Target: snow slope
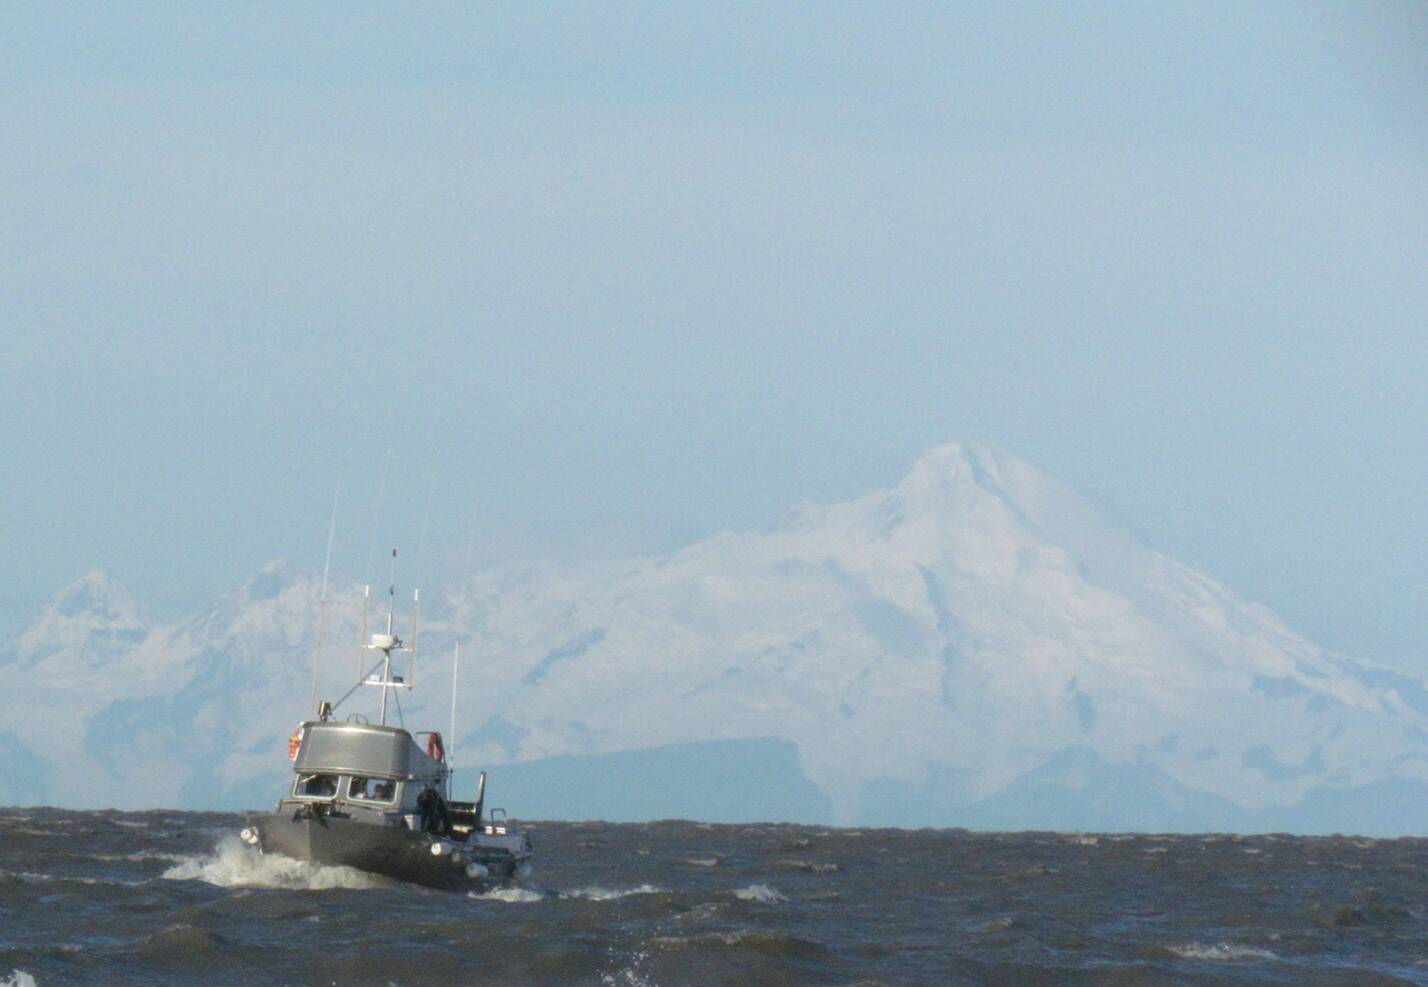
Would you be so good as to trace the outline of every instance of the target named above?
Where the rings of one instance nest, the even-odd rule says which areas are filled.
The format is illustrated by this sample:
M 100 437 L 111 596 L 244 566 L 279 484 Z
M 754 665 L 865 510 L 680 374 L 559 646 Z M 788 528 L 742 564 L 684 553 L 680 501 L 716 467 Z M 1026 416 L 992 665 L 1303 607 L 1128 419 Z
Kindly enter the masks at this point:
M 719 779 L 700 743 L 793 764 L 777 752 L 796 748 L 796 768 L 768 767 L 760 791 L 808 785 L 810 814 L 850 823 L 1123 829 L 1341 829 L 1383 833 L 1428 830 L 1428 688 L 1420 679 L 1325 651 L 1207 577 L 1137 541 L 1052 477 L 997 449 L 951 444 L 927 452 L 897 485 L 848 502 L 803 508 L 775 531 L 720 534 L 668 557 L 612 564 L 601 572 L 549 569 L 482 573 L 441 596 L 424 592 L 422 688 L 406 700 L 408 719 L 443 725 L 451 643 L 463 641 L 462 707 L 470 718 L 455 740 L 460 763 L 491 766 L 519 792 L 523 777 L 578 787 L 586 776 L 620 788 L 629 816 L 669 815 L 666 778 L 693 764 L 721 789 L 759 772 L 752 762 Z M 78 805 L 260 805 L 276 797 L 286 766 L 282 741 L 306 706 L 317 595 L 313 580 L 276 563 L 201 618 L 175 627 L 147 623 L 121 588 L 92 573 L 48 607 L 3 658 L 43 687 L 4 699 L 0 741 L 35 770 L 16 773 L 8 798 Z M 354 679 L 359 593 L 347 586 L 334 591 L 321 693 L 336 698 Z M 729 817 L 758 818 L 761 795 L 743 791 Z M 35 743 L 50 723 L 69 722 L 63 741 Z M 663 751 L 665 774 L 627 755 Z M 763 802 L 786 817 L 789 802 L 768 796 Z M 621 776 L 612 764 L 642 764 Z

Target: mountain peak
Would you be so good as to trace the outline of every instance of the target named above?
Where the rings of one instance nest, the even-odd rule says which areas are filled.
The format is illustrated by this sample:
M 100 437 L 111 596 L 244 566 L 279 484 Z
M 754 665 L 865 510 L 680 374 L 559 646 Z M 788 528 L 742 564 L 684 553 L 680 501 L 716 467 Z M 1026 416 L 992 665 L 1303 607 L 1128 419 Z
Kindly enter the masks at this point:
M 298 580 L 299 575 L 287 560 L 278 559 L 270 562 L 256 575 L 247 581 L 240 592 L 240 597 L 249 602 L 254 602 L 272 599 Z
M 65 617 L 76 617 L 87 614 L 106 621 L 112 621 L 135 618 L 137 611 L 135 601 L 125 588 L 104 571 L 98 568 L 92 568 L 79 579 L 61 591 L 51 604 L 59 615 Z
M 938 512 L 967 507 L 977 498 L 988 494 L 1002 500 L 1015 499 L 1009 496 L 1008 487 L 1013 476 L 1035 471 L 1011 455 L 989 445 L 951 441 L 935 447 L 922 454 L 894 489 L 905 505 L 913 512 L 928 511 Z
M 923 468 L 933 468 L 956 469 L 966 464 L 969 458 L 975 458 L 978 454 L 994 451 L 989 447 L 953 439 L 927 449 L 919 455 L 914 465 L 914 469 Z

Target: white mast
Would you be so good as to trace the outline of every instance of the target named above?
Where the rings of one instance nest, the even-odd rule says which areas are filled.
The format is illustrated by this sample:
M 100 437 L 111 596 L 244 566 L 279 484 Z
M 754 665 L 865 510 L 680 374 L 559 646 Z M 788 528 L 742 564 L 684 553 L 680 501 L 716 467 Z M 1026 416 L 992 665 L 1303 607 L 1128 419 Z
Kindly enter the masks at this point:
M 450 789 L 454 773 L 454 743 L 457 700 L 457 687 L 459 663 L 459 640 L 455 643 L 451 697 L 450 725 L 447 737 L 446 755 L 448 792 L 446 796 L 450 797 Z
M 414 591 L 413 601 L 412 628 L 413 640 L 409 647 L 394 632 L 395 561 L 397 549 L 393 549 L 392 576 L 389 586 L 389 610 L 386 623 L 386 632 L 372 634 L 369 641 L 366 637 L 367 619 L 367 602 L 370 598 L 370 586 L 365 590 L 363 625 L 364 640 L 359 651 L 359 675 L 363 674 L 362 669 L 364 662 L 362 651 L 379 651 L 383 653 L 380 678 L 374 674 L 361 680 L 361 684 L 382 688 L 380 723 L 386 725 L 389 690 L 396 688 L 411 689 L 415 657 L 416 632 L 419 609 L 419 591 Z M 406 652 L 409 656 L 406 676 L 392 676 L 392 652 Z
M 395 573 L 397 550 L 393 547 L 389 587 L 389 608 L 386 625 L 386 638 L 394 642 L 398 641 L 393 633 L 394 611 Z M 384 684 L 390 680 L 391 649 L 390 645 L 384 651 L 384 657 L 382 677 Z M 380 721 L 381 725 L 386 726 L 387 708 L 389 689 L 383 688 L 382 692 Z
M 311 678 L 309 707 L 315 709 L 317 684 L 319 676 L 320 660 L 323 634 L 328 582 L 333 541 L 335 533 L 335 525 L 338 493 L 335 489 L 321 589 L 314 658 Z

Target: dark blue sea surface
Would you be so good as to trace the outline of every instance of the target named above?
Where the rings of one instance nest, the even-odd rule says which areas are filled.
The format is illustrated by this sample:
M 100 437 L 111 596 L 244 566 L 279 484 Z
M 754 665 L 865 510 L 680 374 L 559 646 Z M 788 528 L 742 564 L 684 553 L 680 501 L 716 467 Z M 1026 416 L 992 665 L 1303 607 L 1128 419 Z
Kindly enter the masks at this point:
M 1428 841 L 1283 836 L 978 834 L 955 830 L 858 830 L 782 825 L 535 823 L 536 870 L 523 885 L 444 893 L 251 852 L 235 838 L 241 816 L 167 811 L 136 813 L 0 809 L 0 985 L 399 985 L 584 985 L 646 987 L 685 985 L 1428 984 Z

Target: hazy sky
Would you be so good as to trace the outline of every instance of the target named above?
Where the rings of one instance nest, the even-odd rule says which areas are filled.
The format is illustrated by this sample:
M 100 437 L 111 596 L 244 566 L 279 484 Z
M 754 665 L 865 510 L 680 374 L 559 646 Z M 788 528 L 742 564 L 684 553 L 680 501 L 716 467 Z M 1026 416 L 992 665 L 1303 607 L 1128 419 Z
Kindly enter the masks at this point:
M 109 569 L 155 610 L 182 610 L 237 585 L 275 556 L 320 568 L 334 490 L 339 502 L 336 566 L 366 577 L 389 542 L 408 546 L 430 583 L 471 562 L 667 549 L 721 529 L 769 525 L 796 502 L 836 500 L 893 482 L 923 449 L 955 437 L 993 442 L 1034 461 L 1110 507 L 1150 541 L 1275 609 L 1324 642 L 1428 673 L 1428 5 L 1403 4 L 481 5 L 31 5 L 0 6 L 0 348 L 4 614 L 19 620 L 93 564 Z

